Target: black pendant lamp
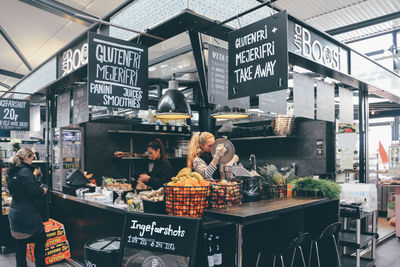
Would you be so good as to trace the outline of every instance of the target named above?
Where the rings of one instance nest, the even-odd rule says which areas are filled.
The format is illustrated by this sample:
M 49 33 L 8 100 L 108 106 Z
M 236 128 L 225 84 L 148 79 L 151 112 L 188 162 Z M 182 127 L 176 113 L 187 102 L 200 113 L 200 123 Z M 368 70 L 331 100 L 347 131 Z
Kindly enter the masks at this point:
M 216 105 L 215 108 L 212 113 L 211 116 L 216 119 L 238 119 L 249 118 L 250 116 L 250 114 L 246 112 L 246 110 L 245 109 L 237 108 L 233 108 L 226 106 L 220 105 Z
M 178 81 L 174 80 L 170 80 L 168 84 L 168 89 L 169 88 L 159 101 L 155 117 L 159 119 L 176 120 L 183 119 L 187 119 L 192 117 L 191 109 L 189 104 L 186 98 L 181 91 L 178 90 Z

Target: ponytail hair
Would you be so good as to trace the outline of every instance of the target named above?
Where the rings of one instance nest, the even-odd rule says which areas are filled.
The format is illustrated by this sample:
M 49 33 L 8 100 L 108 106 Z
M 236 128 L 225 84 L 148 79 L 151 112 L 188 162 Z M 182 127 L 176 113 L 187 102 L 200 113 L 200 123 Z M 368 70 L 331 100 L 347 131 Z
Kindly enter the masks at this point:
M 12 158 L 12 163 L 17 166 L 20 166 L 24 159 L 33 155 L 35 155 L 31 149 L 27 148 L 20 148 Z
M 193 159 L 198 156 L 199 156 L 202 151 L 203 153 L 203 151 L 200 145 L 205 143 L 207 139 L 214 138 L 214 135 L 208 132 L 198 132 L 194 135 L 193 135 L 191 139 L 188 147 L 187 166 L 188 168 L 193 169 Z
M 149 143 L 148 146 L 157 151 L 159 148 L 160 152 L 160 159 L 165 160 L 167 160 L 167 155 L 165 149 L 165 147 L 162 141 L 158 138 Z

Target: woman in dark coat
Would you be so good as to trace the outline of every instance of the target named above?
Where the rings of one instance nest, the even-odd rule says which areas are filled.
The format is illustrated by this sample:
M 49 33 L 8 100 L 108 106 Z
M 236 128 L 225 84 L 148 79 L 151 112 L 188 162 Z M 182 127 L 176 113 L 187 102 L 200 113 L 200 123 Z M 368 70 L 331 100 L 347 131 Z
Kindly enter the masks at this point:
M 16 240 L 16 257 L 17 267 L 27 267 L 26 256 L 26 247 L 27 243 L 35 243 L 34 253 L 36 266 L 41 267 L 45 266 L 44 254 L 46 237 L 42 220 L 39 210 L 39 205 L 47 192 L 47 188 L 42 187 L 40 182 L 36 180 L 33 174 L 34 167 L 32 166 L 32 162 L 35 156 L 33 152 L 28 148 L 22 148 L 15 154 L 7 171 L 7 182 L 8 188 L 12 197 L 12 202 L 9 211 L 9 217 L 11 234 Z
M 156 140 L 150 142 L 147 149 L 149 153 L 150 160 L 154 161 L 153 167 L 148 174 L 144 173 L 140 175 L 138 181 L 146 184 L 154 189 L 157 189 L 161 187 L 170 180 L 171 176 L 170 171 L 171 173 L 171 167 L 166 155 L 165 148 L 161 140 L 157 138 Z

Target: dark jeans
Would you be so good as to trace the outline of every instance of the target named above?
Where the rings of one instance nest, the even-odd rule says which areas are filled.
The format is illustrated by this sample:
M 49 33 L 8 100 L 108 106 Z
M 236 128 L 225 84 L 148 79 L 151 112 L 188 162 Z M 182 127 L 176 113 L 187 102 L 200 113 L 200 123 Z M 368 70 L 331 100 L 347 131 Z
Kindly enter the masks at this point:
M 36 232 L 35 234 L 30 237 L 26 239 L 17 239 L 16 242 L 16 257 L 17 267 L 26 267 L 27 265 L 26 257 L 27 243 L 35 243 L 34 254 L 36 267 L 46 267 L 44 257 L 45 250 L 46 236 L 45 232 Z

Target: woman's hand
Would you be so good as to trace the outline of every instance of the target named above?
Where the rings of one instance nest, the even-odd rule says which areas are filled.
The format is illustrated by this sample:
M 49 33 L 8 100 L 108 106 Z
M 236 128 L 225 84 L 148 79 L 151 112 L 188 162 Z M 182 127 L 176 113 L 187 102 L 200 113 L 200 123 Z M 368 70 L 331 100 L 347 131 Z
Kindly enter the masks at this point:
M 216 148 L 215 155 L 213 156 L 219 160 L 224 154 L 225 154 L 227 150 L 223 144 L 219 144 Z
M 43 195 L 45 195 L 47 193 L 48 189 L 49 188 L 43 187 Z
M 149 181 L 150 177 L 148 174 L 144 173 L 142 174 L 140 174 L 138 180 L 144 183 Z

